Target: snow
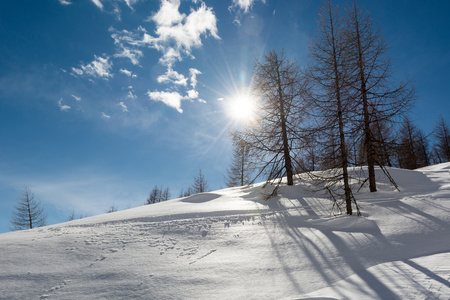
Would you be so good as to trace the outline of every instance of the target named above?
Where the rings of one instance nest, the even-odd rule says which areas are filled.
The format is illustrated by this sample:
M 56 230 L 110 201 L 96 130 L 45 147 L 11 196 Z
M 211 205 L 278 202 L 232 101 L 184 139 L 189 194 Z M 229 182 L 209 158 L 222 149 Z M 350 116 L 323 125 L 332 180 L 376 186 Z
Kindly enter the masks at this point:
M 0 234 L 0 299 L 329 299 L 450 299 L 450 162 L 413 171 L 390 168 L 390 172 L 398 184 L 401 192 L 395 190 L 381 172 L 377 170 L 379 192 L 370 194 L 365 186 L 356 195 L 364 217 L 331 214 L 332 203 L 320 192 L 314 190 L 312 181 L 301 175 L 294 186 L 281 186 L 276 197 L 264 202 L 263 196 L 271 192 L 270 188 L 259 184 L 249 187 L 230 188 L 112 213 L 25 231 Z M 354 177 L 361 175 L 361 170 L 351 172 Z

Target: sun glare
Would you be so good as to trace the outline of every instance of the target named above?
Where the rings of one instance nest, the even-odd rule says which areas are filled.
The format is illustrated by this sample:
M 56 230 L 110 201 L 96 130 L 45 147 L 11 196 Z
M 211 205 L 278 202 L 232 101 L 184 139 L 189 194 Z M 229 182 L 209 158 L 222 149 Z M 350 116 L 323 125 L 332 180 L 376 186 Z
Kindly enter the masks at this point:
M 230 117 L 235 120 L 241 122 L 245 122 L 249 120 L 254 116 L 255 110 L 255 106 L 254 101 L 251 97 L 247 96 L 238 96 L 233 99 L 228 103 L 227 108 L 227 112 Z

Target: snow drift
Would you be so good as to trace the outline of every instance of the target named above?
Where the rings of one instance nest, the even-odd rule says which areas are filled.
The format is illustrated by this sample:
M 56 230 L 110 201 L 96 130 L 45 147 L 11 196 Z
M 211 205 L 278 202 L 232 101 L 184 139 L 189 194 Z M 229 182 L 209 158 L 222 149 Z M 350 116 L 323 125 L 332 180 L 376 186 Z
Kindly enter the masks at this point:
M 377 175 L 379 192 L 370 194 L 364 187 L 356 195 L 364 217 L 330 214 L 332 202 L 319 192 L 315 192 L 307 178 L 300 175 L 294 186 L 281 186 L 276 197 L 266 201 L 260 200 L 266 192 L 262 184 L 247 187 L 231 188 L 50 226 L 24 231 L 0 234 L 0 299 L 450 299 L 450 162 L 413 171 L 389 169 L 402 192 L 395 191 L 380 171 Z M 353 176 L 358 176 L 359 170 L 353 170 Z

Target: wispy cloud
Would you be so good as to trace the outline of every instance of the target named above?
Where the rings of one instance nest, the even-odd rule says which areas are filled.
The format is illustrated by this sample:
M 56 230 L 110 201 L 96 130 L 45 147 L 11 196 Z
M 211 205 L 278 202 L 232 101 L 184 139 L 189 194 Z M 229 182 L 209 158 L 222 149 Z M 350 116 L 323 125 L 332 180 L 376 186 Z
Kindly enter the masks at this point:
M 123 112 L 128 112 L 128 108 L 127 107 L 124 103 L 125 102 L 120 102 L 116 105 L 119 105 L 121 108 Z
M 71 96 L 77 101 L 81 101 L 81 97 L 76 96 L 72 94 Z
M 67 111 L 71 109 L 71 107 L 67 105 L 62 104 L 62 100 L 64 99 L 60 98 L 58 102 L 58 107 L 59 107 L 61 111 Z
M 191 85 L 194 89 L 196 87 L 197 83 L 197 76 L 198 74 L 202 74 L 199 70 L 192 68 L 189 69 L 190 73 L 190 79 Z
M 105 213 L 106 209 L 113 203 L 117 204 L 121 209 L 131 202 L 135 205 L 139 205 L 145 197 L 145 192 L 141 190 L 142 182 L 127 182 L 127 178 L 121 178 L 97 167 L 88 166 L 84 166 L 59 174 L 46 174 L 37 176 L 33 176 L 17 173 L 0 174 L 0 183 L 5 184 L 19 191 L 23 188 L 23 184 L 25 181 L 30 188 L 42 201 L 45 206 L 49 205 L 53 205 L 60 210 L 68 214 L 74 209 L 77 214 L 88 215 L 93 215 Z
M 90 0 L 101 10 L 103 10 L 103 5 L 100 0 Z
M 194 68 L 189 68 L 189 75 L 185 75 L 174 70 L 174 64 L 188 57 L 193 59 L 192 50 L 202 47 L 202 38 L 210 36 L 216 39 L 220 39 L 217 27 L 217 21 L 214 11 L 202 1 L 193 0 L 189 13 L 180 12 L 180 0 L 162 0 L 159 10 L 152 14 L 146 21 L 155 23 L 154 33 L 150 34 L 144 27 L 140 26 L 135 30 L 117 30 L 111 27 L 109 30 L 116 46 L 118 51 L 114 54 L 115 58 L 127 58 L 135 65 L 139 65 L 140 60 L 143 56 L 143 49 L 148 48 L 157 50 L 162 54 L 158 62 L 168 68 L 166 72 L 157 77 L 158 83 L 174 85 L 172 90 L 168 89 L 164 91 L 148 90 L 147 94 L 151 100 L 162 102 L 167 105 L 174 108 L 181 113 L 181 101 L 188 99 L 198 99 L 199 94 L 196 90 L 197 82 L 197 75 L 202 73 Z M 87 73 L 88 65 L 72 69 L 73 75 L 81 75 Z M 124 0 L 130 9 L 138 0 Z M 187 87 L 189 82 L 192 88 L 183 92 L 179 92 L 179 86 Z M 128 76 L 133 76 L 132 72 L 122 68 L 120 72 Z M 128 97 L 136 96 L 130 91 Z
M 119 58 L 126 58 L 130 60 L 133 65 L 139 65 L 139 59 L 143 56 L 143 52 L 140 50 L 129 47 L 123 46 L 125 45 L 116 39 L 115 40 L 115 44 L 122 50 L 114 55 L 114 57 Z
M 85 65 L 81 65 L 80 68 L 72 68 L 72 72 L 76 75 L 88 75 L 94 77 L 101 77 L 107 79 L 114 76 L 111 72 L 112 66 L 113 64 L 108 56 L 104 57 L 99 57 L 95 56 L 95 59 L 90 63 Z
M 71 1 L 63 0 L 59 0 L 60 4 L 65 5 L 69 5 L 73 3 Z
M 156 24 L 155 36 L 149 35 L 143 26 L 132 32 L 126 30 L 118 31 L 110 30 L 114 32 L 112 36 L 117 44 L 126 44 L 130 46 L 147 46 L 160 51 L 163 55 L 160 60 L 161 63 L 168 66 L 172 66 L 175 62 L 183 59 L 183 57 L 190 56 L 193 48 L 198 48 L 202 46 L 201 37 L 210 35 L 217 39 L 220 39 L 216 25 L 217 20 L 212 8 L 208 7 L 202 2 L 198 9 L 192 8 L 188 16 L 179 12 L 180 0 L 162 0 L 160 8 L 156 13 L 149 17 L 148 21 L 152 21 Z
M 132 73 L 132 72 L 126 69 L 122 69 L 118 70 L 123 74 L 126 74 L 124 75 L 135 78 L 137 77 L 137 75 Z
M 132 92 L 134 91 L 128 91 L 128 94 L 127 92 L 126 98 L 131 99 L 135 99 L 138 97 Z
M 108 115 L 103 112 L 101 112 L 101 117 L 105 119 L 109 119 L 111 117 Z
M 148 91 L 147 94 L 150 99 L 154 101 L 159 101 L 171 107 L 176 109 L 180 114 L 184 111 L 181 109 L 181 102 L 184 98 L 182 95 L 177 92 L 155 91 Z
M 139 1 L 140 0 L 124 0 L 127 5 L 130 9 L 133 9 L 133 5 Z
M 184 75 L 180 74 L 176 71 L 175 71 L 170 67 L 169 66 L 166 73 L 158 77 L 157 80 L 160 83 L 173 83 L 179 85 L 187 86 L 187 79 Z
M 228 8 L 231 10 L 235 8 L 246 13 L 250 10 L 255 2 L 259 0 L 233 0 L 233 4 Z M 264 3 L 265 3 L 265 0 L 260 0 Z

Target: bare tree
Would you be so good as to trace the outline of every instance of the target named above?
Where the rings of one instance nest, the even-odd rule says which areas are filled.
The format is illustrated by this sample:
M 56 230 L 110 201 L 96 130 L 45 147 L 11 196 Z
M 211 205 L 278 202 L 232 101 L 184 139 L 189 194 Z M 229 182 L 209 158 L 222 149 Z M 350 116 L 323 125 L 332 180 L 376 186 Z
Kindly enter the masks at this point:
M 399 142 L 397 151 L 399 167 L 409 169 L 414 169 L 430 165 L 430 156 L 429 145 L 425 135 L 423 133 L 408 117 L 405 117 L 403 122 L 399 131 Z
M 391 64 L 387 54 L 387 46 L 379 29 L 374 28 L 372 20 L 367 12 L 362 10 L 354 3 L 347 8 L 346 20 L 347 56 L 351 73 L 347 78 L 347 82 L 351 88 L 354 98 L 361 108 L 358 112 L 360 128 L 363 135 L 369 176 L 369 186 L 371 193 L 376 191 L 375 167 L 376 159 L 376 142 L 372 124 L 376 120 L 380 122 L 390 122 L 402 115 L 411 107 L 414 97 L 414 90 L 409 82 L 401 82 L 396 85 L 393 75 Z
M 292 159 L 294 150 L 299 141 L 299 131 L 298 124 L 302 118 L 301 109 L 302 102 L 301 98 L 304 87 L 301 81 L 300 70 L 298 64 L 287 59 L 282 51 L 279 53 L 271 51 L 264 57 L 262 62 L 257 62 L 253 76 L 252 89 L 254 95 L 258 100 L 256 121 L 242 130 L 240 135 L 250 147 L 250 154 L 254 160 L 260 162 L 258 166 L 259 171 L 255 178 L 262 174 L 267 175 L 268 182 L 286 176 L 288 185 L 293 185 L 294 168 Z
M 348 156 L 347 140 L 349 132 L 349 119 L 354 111 L 348 89 L 346 79 L 349 73 L 347 57 L 347 42 L 343 35 L 342 21 L 338 9 L 332 7 L 331 1 L 327 1 L 323 5 L 319 15 L 319 32 L 310 46 L 310 56 L 312 64 L 307 73 L 313 88 L 310 97 L 314 104 L 314 111 L 318 126 L 313 130 L 320 132 L 323 149 L 322 167 L 330 168 L 335 174 L 326 174 L 324 180 L 331 181 L 340 186 L 339 182 L 343 182 L 344 196 L 347 214 L 352 215 L 352 199 L 355 203 L 349 182 L 348 167 L 349 163 Z M 341 172 L 335 172 L 335 168 L 339 168 Z
M 240 137 L 238 132 L 235 131 L 231 133 L 231 137 L 233 146 L 233 152 L 231 160 L 231 165 L 229 169 L 227 169 L 227 173 L 225 178 L 225 182 L 228 187 L 242 186 L 250 183 L 250 177 L 253 172 L 255 168 L 250 156 L 250 145 L 244 140 Z
M 450 161 L 450 129 L 448 123 L 444 119 L 440 114 L 439 119 L 434 132 L 436 142 L 435 145 L 435 154 L 437 157 L 439 162 L 446 162 Z
M 38 227 L 45 226 L 47 221 L 47 217 L 41 204 L 38 200 L 35 199 L 35 196 L 28 187 L 25 187 L 20 198 L 19 197 L 15 206 L 15 210 L 14 214 L 11 219 L 12 230 L 17 230 L 30 229 Z
M 170 198 L 170 191 L 169 187 L 164 188 L 162 187 L 163 186 L 159 187 L 155 185 L 151 192 L 150 192 L 149 196 L 146 201 L 146 204 L 151 204 L 169 200 Z
M 75 210 L 72 210 L 71 214 L 69 215 L 68 220 L 69 221 L 75 220 Z
M 117 212 L 118 210 L 116 206 L 115 205 L 114 203 L 106 212 L 106 213 L 110 213 Z
M 200 168 L 199 173 L 194 179 L 194 181 L 190 189 L 192 194 L 202 193 L 210 191 L 209 190 L 209 186 L 203 174 L 201 169 Z

